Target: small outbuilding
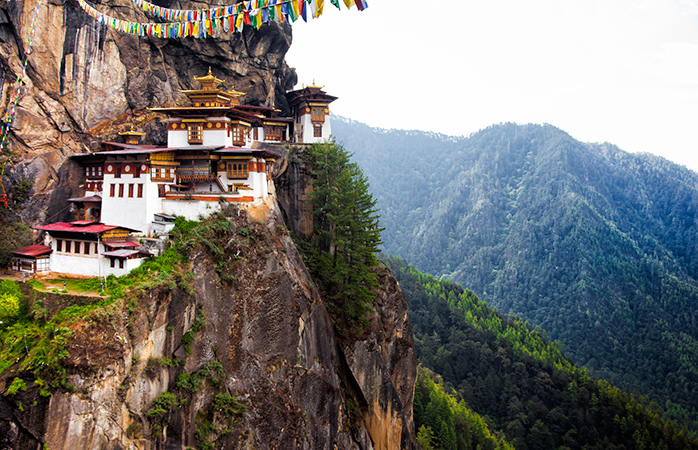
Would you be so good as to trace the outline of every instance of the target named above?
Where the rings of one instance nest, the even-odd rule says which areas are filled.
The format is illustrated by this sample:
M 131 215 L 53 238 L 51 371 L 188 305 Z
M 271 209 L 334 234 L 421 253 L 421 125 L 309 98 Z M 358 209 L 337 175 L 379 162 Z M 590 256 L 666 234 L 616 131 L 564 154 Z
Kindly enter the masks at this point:
M 50 256 L 53 251 L 51 247 L 44 245 L 31 245 L 25 247 L 12 250 L 12 269 L 16 271 L 35 274 L 37 273 L 50 271 Z

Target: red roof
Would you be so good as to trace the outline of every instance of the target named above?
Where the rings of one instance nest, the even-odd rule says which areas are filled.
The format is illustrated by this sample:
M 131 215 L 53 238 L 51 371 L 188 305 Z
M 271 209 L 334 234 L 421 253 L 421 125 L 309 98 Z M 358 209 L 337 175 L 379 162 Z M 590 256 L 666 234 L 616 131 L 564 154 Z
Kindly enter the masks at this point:
M 35 257 L 50 254 L 52 251 L 51 247 L 43 245 L 32 245 L 25 247 L 16 249 L 11 251 L 13 254 L 30 257 Z
M 97 234 L 116 229 L 123 229 L 129 231 L 138 231 L 126 227 L 113 225 L 106 225 L 98 222 L 80 221 L 75 221 L 77 222 L 65 223 L 60 222 L 37 227 L 35 228 L 38 230 L 67 232 L 84 233 Z

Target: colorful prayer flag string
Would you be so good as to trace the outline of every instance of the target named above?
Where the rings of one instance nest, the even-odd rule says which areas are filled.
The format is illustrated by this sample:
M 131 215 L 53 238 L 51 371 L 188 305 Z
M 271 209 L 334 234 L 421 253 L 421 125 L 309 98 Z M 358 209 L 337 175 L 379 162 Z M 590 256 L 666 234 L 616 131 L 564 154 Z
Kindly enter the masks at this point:
M 134 4 L 145 12 L 168 21 L 164 23 L 142 23 L 117 19 L 102 13 L 83 0 L 77 0 L 81 7 L 86 13 L 99 22 L 121 32 L 143 36 L 152 36 L 164 38 L 178 38 L 187 37 L 204 38 L 222 30 L 226 32 L 241 32 L 245 25 L 258 29 L 264 24 L 274 21 L 283 22 L 295 22 L 300 16 L 307 20 L 307 12 L 309 8 L 311 17 L 319 17 L 322 13 L 324 0 L 247 0 L 234 4 L 199 10 L 180 10 L 161 7 L 144 0 L 133 0 Z M 368 6 L 364 0 L 343 0 L 348 9 L 353 4 L 361 11 Z M 330 1 L 339 8 L 339 0 Z

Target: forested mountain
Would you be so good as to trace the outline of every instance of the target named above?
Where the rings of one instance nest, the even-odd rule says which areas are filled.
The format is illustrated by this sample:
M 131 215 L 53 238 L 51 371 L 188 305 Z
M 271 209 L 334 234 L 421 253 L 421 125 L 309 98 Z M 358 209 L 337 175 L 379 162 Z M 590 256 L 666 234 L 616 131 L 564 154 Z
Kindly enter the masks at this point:
M 489 427 L 478 425 L 476 420 L 450 419 L 448 412 L 456 403 L 438 399 L 442 394 L 429 381 L 430 371 L 421 371 L 416 387 L 414 407 L 415 423 L 423 437 L 432 431 L 434 448 L 476 448 L 460 444 L 459 436 L 469 437 L 472 429 L 483 429 L 489 434 L 503 435 L 502 445 L 512 444 L 517 450 L 556 449 L 685 449 L 698 448 L 698 438 L 674 423 L 661 418 L 656 404 L 643 404 L 633 397 L 606 382 L 595 379 L 567 359 L 557 346 L 549 344 L 540 332 L 523 323 L 519 318 L 500 314 L 459 285 L 421 273 L 397 257 L 383 258 L 398 281 L 408 303 L 418 357 L 422 365 L 441 374 L 446 385 L 455 388 L 457 396 L 463 399 L 460 409 L 465 417 L 485 416 Z
M 698 270 L 698 174 L 653 155 L 627 153 L 610 144 L 583 144 L 551 125 L 495 125 L 462 139 L 426 133 L 375 129 L 348 120 L 334 120 L 333 130 L 368 176 L 382 216 L 384 250 L 405 258 L 420 270 L 461 283 L 504 313 L 512 312 L 545 330 L 550 338 L 560 341 L 566 354 L 593 374 L 625 389 L 648 395 L 674 416 L 698 421 Z

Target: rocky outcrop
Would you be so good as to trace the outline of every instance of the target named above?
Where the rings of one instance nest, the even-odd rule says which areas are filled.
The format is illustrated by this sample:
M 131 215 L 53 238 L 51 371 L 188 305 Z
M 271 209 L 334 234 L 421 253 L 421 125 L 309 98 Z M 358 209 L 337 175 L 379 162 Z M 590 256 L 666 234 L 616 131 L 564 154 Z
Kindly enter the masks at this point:
M 84 13 L 74 1 L 42 1 L 25 81 L 18 104 L 8 143 L 9 150 L 15 154 L 14 161 L 23 164 L 7 167 L 5 180 L 11 199 L 15 198 L 14 186 L 22 179 L 34 182 L 33 195 L 22 212 L 22 219 L 32 224 L 66 219 L 66 211 L 50 211 L 48 207 L 80 193 L 70 183 L 70 176 L 60 176 L 69 155 L 97 148 L 98 140 L 118 140 L 118 133 L 131 124 L 147 133 L 145 143 L 165 143 L 165 130 L 145 108 L 176 104 L 185 98 L 178 90 L 195 88 L 193 76 L 204 75 L 210 66 L 217 77 L 227 80 L 225 86 L 247 93 L 243 100 L 246 104 L 272 106 L 288 112 L 284 92 L 296 84 L 295 72 L 286 65 L 284 57 L 291 43 L 290 25 L 282 24 L 265 25 L 259 30 L 246 30 L 242 33 L 222 33 L 220 37 L 204 39 L 177 39 L 141 38 L 120 33 L 98 23 Z M 0 110 L 3 114 L 17 85 L 16 80 L 21 73 L 31 27 L 31 20 L 37 1 L 5 2 L 0 5 L 0 54 L 2 91 Z M 116 0 L 105 4 L 94 3 L 99 10 L 114 16 L 145 22 L 152 21 L 129 0 Z M 175 2 L 164 1 L 157 4 L 168 6 Z
M 416 448 L 411 404 L 416 376 L 416 362 L 404 297 L 386 268 L 378 274 L 381 287 L 364 333 L 352 340 L 338 340 L 334 334 L 332 321 L 305 268 L 274 203 L 246 213 L 229 209 L 226 221 L 232 225 L 215 242 L 224 242 L 226 254 L 235 256 L 221 278 L 221 265 L 206 245 L 196 246 L 190 256 L 192 276 L 184 274 L 134 290 L 121 307 L 75 328 L 69 349 L 67 384 L 75 389 L 41 398 L 36 386 L 14 395 L 0 397 L 0 432 L 8 449 L 34 448 L 45 443 L 49 449 L 126 449 L 203 448 L 212 443 L 216 448 L 295 449 L 381 449 Z M 220 398 L 233 395 L 247 412 L 226 418 Z M 64 301 L 56 294 L 42 299 L 50 315 L 61 308 L 50 304 Z M 155 411 L 164 394 L 173 396 L 175 404 L 162 412 Z

